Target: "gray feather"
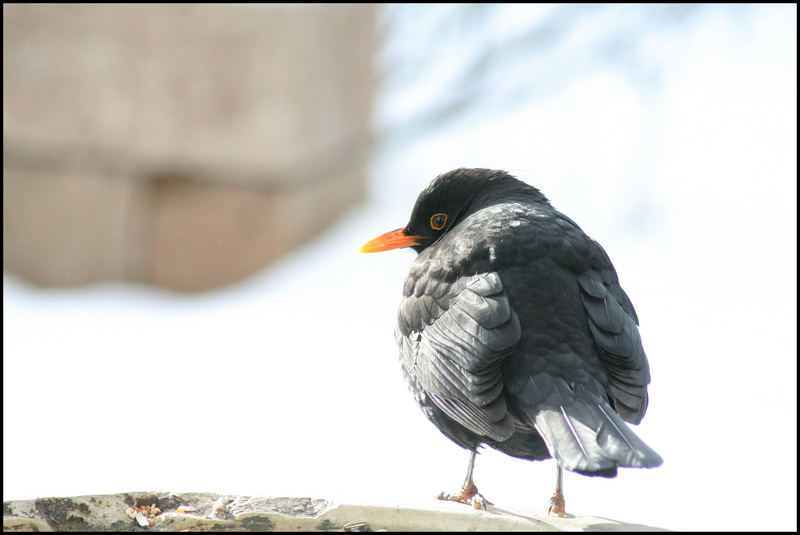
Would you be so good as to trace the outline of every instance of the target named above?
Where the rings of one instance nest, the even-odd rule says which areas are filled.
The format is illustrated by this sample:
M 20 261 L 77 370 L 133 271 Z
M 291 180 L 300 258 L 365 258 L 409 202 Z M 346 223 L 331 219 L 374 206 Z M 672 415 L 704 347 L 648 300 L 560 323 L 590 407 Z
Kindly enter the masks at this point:
M 662 463 L 661 458 L 631 431 L 605 400 L 600 386 L 592 383 L 577 385 L 574 390 L 561 378 L 540 374 L 530 379 L 529 385 L 522 393 L 521 399 L 526 402 L 520 407 L 528 421 L 532 422 L 543 438 L 551 454 L 565 469 L 588 475 L 611 477 L 616 476 L 617 467 L 655 467 Z

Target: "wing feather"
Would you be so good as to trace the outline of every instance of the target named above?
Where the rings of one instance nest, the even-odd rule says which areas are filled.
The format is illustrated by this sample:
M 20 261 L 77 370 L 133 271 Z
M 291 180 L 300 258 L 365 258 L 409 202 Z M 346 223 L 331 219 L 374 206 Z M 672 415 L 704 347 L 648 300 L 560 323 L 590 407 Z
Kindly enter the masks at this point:
M 601 358 L 605 365 L 609 381 L 609 392 L 613 399 L 618 413 L 625 421 L 639 423 L 643 417 L 648 403 L 647 386 L 650 381 L 649 367 L 638 329 L 636 315 L 630 302 L 618 282 L 609 260 L 608 269 L 587 269 L 577 277 L 581 291 L 581 298 L 589 320 L 589 327 Z M 618 297 L 624 295 L 624 300 Z
M 448 416 L 471 431 L 497 441 L 507 440 L 514 433 L 514 420 L 508 410 L 503 392 L 502 362 L 518 343 L 521 333 L 519 321 L 513 311 L 498 274 L 491 272 L 455 280 L 445 292 L 442 282 L 418 284 L 402 300 L 398 314 L 398 337 L 405 338 L 400 345 L 404 370 L 416 380 L 430 399 Z M 429 291 L 436 292 L 436 297 L 429 295 Z

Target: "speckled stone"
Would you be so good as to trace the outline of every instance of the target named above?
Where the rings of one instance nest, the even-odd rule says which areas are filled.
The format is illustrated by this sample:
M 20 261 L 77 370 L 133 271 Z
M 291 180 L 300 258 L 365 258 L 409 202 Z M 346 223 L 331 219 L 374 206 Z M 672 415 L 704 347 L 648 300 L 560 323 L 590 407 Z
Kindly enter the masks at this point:
M 432 500 L 423 504 L 383 505 L 363 505 L 339 503 L 324 499 L 239 496 L 198 493 L 175 494 L 171 493 L 140 492 L 109 495 L 46 498 L 3 502 L 3 531 L 305 531 L 585 531 L 664 531 L 657 528 L 599 518 L 568 515 L 564 518 L 548 517 L 546 513 L 505 509 L 490 505 L 488 511 L 480 511 L 457 503 Z M 126 511 L 130 508 L 155 504 L 162 512 L 154 518 L 152 527 L 141 527 Z

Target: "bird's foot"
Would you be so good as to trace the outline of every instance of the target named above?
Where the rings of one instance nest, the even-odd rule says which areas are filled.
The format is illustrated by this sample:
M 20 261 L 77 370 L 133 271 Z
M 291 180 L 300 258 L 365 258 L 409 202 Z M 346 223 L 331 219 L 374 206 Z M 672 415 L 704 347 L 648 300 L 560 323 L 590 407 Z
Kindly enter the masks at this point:
M 565 508 L 565 501 L 562 493 L 557 491 L 550 499 L 548 511 L 548 516 L 553 513 L 560 517 L 566 517 Z
M 437 499 L 441 500 L 452 501 L 470 505 L 474 508 L 486 511 L 488 505 L 493 505 L 492 502 L 488 501 L 483 495 L 479 493 L 477 488 L 471 481 L 464 486 L 459 494 L 440 493 Z

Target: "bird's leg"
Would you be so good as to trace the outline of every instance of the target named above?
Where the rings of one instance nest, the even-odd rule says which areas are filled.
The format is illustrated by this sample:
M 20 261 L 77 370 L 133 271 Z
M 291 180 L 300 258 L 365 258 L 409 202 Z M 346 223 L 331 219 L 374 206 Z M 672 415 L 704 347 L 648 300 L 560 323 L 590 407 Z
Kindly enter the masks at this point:
M 443 492 L 436 498 L 443 500 L 454 501 L 471 505 L 475 508 L 486 510 L 488 505 L 492 505 L 492 503 L 485 499 L 478 491 L 477 487 L 474 483 L 472 477 L 476 454 L 476 450 L 470 451 L 470 457 L 467 474 L 461 490 L 459 494 L 450 494 Z
M 548 517 L 550 513 L 554 513 L 561 517 L 565 517 L 565 502 L 563 494 L 563 474 L 561 465 L 557 463 L 557 474 L 556 489 L 554 494 L 550 499 L 548 511 Z

